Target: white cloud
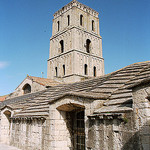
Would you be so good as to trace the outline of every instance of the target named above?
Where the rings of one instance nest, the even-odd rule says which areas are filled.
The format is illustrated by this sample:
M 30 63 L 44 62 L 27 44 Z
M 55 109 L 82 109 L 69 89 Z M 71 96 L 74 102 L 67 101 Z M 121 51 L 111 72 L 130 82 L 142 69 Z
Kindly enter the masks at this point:
M 0 61 L 0 69 L 6 68 L 9 64 L 8 62 L 4 61 Z

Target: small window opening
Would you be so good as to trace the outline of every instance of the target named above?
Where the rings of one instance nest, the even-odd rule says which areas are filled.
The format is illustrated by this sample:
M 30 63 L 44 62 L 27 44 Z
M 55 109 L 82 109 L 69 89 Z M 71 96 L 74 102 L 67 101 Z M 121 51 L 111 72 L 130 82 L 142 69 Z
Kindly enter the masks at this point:
M 93 71 L 94 75 L 93 73 L 94 77 L 96 77 L 96 69 L 95 65 Z
M 28 84 L 26 84 L 23 88 L 24 94 L 31 93 L 31 86 Z
M 68 27 L 70 24 L 70 16 L 69 15 L 67 16 L 68 20 Z
M 57 24 L 58 32 L 60 29 L 60 22 L 58 20 Z
M 63 65 L 63 75 L 65 75 L 65 65 Z
M 87 64 L 85 64 L 84 67 L 84 74 L 87 75 Z
M 91 42 L 88 38 L 86 41 L 86 52 L 89 53 L 90 53 L 91 46 Z
M 55 72 L 56 78 L 58 75 L 58 71 L 56 66 L 55 68 Z
M 83 26 L 83 15 L 80 15 L 80 25 Z
M 92 31 L 95 31 L 95 27 L 94 20 L 92 20 Z
M 65 52 L 64 51 L 64 41 L 62 39 L 60 42 L 61 49 L 61 53 Z

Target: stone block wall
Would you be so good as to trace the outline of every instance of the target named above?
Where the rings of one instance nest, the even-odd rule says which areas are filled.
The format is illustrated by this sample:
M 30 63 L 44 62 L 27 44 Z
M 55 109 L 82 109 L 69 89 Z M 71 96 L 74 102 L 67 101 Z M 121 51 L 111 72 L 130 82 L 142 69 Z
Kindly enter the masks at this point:
M 83 98 L 69 97 L 65 97 L 51 104 L 50 105 L 49 111 L 50 113 L 49 120 L 50 118 L 50 129 L 51 137 L 50 139 L 51 143 L 50 150 L 70 150 L 73 148 L 72 143 L 72 139 L 70 131 L 71 130 L 68 124 L 68 122 L 67 113 L 71 112 L 72 106 L 72 105 L 77 106 L 81 106 L 82 108 L 84 107 L 85 114 L 84 118 L 85 126 L 85 134 L 86 144 L 89 138 L 90 139 L 92 138 L 88 136 L 88 130 L 89 126 L 88 119 L 88 115 L 92 114 L 94 110 L 95 110 L 97 106 L 98 108 L 100 103 L 102 104 L 104 102 L 101 100 L 94 102 L 92 100 L 88 100 Z
M 15 97 L 24 95 L 23 87 L 27 84 L 29 84 L 31 87 L 31 93 L 33 93 L 46 89 L 46 87 L 35 82 L 34 82 L 30 79 L 26 78 L 16 89 L 14 92 L 9 95 L 8 95 L 7 99 L 9 99 Z
M 139 134 L 141 141 L 140 141 L 142 149 L 145 150 L 146 150 L 150 149 L 150 103 L 147 97 L 149 95 L 150 91 L 150 84 L 146 84 L 141 86 L 133 88 L 133 100 L 135 116 L 135 126 L 138 131 L 139 129 Z
M 23 150 L 48 150 L 49 144 L 49 135 L 50 137 L 49 130 L 49 121 L 44 119 L 24 119 L 18 119 L 14 120 L 13 118 L 12 123 L 12 127 L 11 131 L 10 144 Z
M 2 143 L 9 144 L 10 139 L 10 135 L 11 129 L 10 131 L 11 127 L 10 118 L 13 114 L 11 110 L 7 108 L 4 108 L 1 112 L 0 128 L 0 133 L 1 131 L 0 138 L 0 142 Z
M 121 118 L 114 115 L 112 115 L 108 113 L 109 114 L 102 115 L 99 117 L 91 119 L 89 119 L 88 138 L 87 146 L 88 150 L 132 150 L 142 150 L 140 144 L 140 140 L 139 133 L 136 129 L 135 131 L 134 122 L 133 124 L 134 117 L 133 113 L 128 113 L 122 114 L 122 116 Z

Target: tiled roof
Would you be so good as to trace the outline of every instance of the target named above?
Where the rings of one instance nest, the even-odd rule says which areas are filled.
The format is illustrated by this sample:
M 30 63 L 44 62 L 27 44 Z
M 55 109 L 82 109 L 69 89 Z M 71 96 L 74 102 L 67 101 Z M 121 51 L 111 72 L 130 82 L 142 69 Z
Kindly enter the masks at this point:
M 149 76 L 150 61 L 145 62 L 137 63 L 136 63 L 123 68 L 119 70 L 104 76 L 91 79 L 71 84 L 60 84 L 60 85 L 48 88 L 47 90 L 41 91 L 41 93 L 31 98 L 26 97 L 23 101 L 17 103 L 12 105 L 13 108 L 23 108 L 23 110 L 17 114 L 14 115 L 14 117 L 34 116 L 47 115 L 48 115 L 49 109 L 49 103 L 54 101 L 64 96 L 76 96 L 83 97 L 89 99 L 93 99 L 93 100 L 98 98 L 101 99 L 106 100 L 103 107 L 98 108 L 95 112 L 96 114 L 99 113 L 103 113 L 107 112 L 114 113 L 119 112 L 132 111 L 132 88 L 128 89 L 128 84 L 133 85 L 139 83 L 137 82 L 142 82 L 141 78 L 145 80 L 150 77 Z
M 6 99 L 7 95 L 3 96 L 0 96 L 0 102 L 4 101 Z
M 132 88 L 130 87 L 134 87 L 134 86 L 139 84 L 148 79 L 150 75 L 150 72 L 148 71 L 150 68 L 150 61 L 145 62 L 137 63 L 128 66 L 122 69 L 113 77 L 110 79 L 116 79 L 120 82 L 125 79 L 126 79 L 122 86 L 118 87 L 115 91 L 111 93 L 111 95 L 107 101 L 105 103 L 103 107 L 95 111 L 95 113 L 101 113 L 107 110 L 109 112 L 119 112 L 123 107 L 125 111 L 126 110 L 131 110 L 132 106 Z M 115 108 L 111 107 L 114 106 L 115 106 Z
M 51 79 L 43 78 L 31 76 L 28 76 L 28 78 L 29 78 L 35 82 L 41 85 L 46 86 L 55 86 L 61 84 L 60 82 L 55 81 Z

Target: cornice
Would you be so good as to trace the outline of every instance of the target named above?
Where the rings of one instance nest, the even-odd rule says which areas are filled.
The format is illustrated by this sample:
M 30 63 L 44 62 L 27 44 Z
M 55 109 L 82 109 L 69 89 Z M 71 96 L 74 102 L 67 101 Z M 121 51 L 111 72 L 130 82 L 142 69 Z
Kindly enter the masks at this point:
M 104 59 L 104 58 L 97 56 L 96 56 L 92 54 L 81 51 L 79 50 L 73 49 L 71 50 L 70 50 L 66 52 L 60 54 L 49 59 L 47 60 L 49 61 L 62 56 L 75 51 L 81 53 L 90 57 L 90 56 L 100 59 L 102 62 Z
M 76 26 L 70 26 L 69 28 L 65 28 L 64 30 L 58 32 L 49 39 L 51 40 L 59 36 L 60 35 L 61 35 L 66 32 L 74 28 L 78 29 L 79 30 L 92 35 L 98 38 L 102 39 L 102 37 L 96 33 L 94 32 L 90 32 L 80 27 Z
M 53 16 L 54 16 L 54 20 L 56 18 L 70 9 L 74 7 L 76 7 L 82 10 L 83 11 L 88 13 L 98 18 L 99 13 L 93 9 L 81 3 L 76 0 L 72 0 L 72 1 L 60 9 L 56 12 L 55 12 Z

